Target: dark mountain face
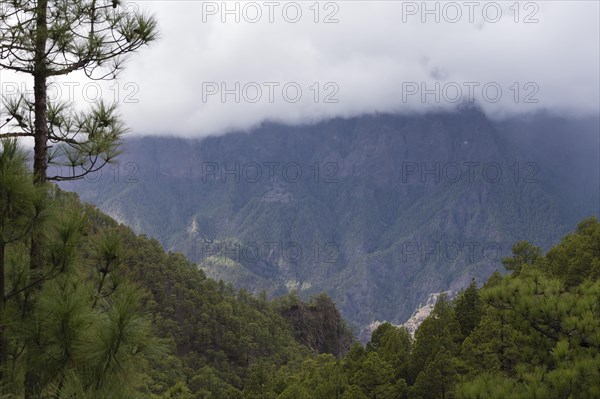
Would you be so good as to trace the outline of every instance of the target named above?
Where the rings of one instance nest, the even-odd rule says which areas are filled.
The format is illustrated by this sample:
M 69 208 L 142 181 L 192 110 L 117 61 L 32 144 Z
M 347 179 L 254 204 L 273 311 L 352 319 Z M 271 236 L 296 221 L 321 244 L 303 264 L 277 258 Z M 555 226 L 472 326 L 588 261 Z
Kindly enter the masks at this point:
M 265 289 L 274 295 L 297 289 L 302 296 L 326 291 L 334 298 L 346 319 L 361 326 L 374 320 L 405 321 L 416 306 L 432 292 L 460 289 L 474 277 L 481 282 L 495 269 L 502 269 L 501 258 L 510 254 L 510 246 L 523 238 L 547 248 L 585 216 L 598 215 L 598 148 L 597 121 L 575 121 L 541 116 L 495 123 L 476 110 L 413 116 L 379 115 L 330 120 L 313 125 L 292 127 L 268 123 L 249 133 L 236 133 L 199 140 L 168 138 L 131 138 L 126 144 L 126 152 L 115 166 L 82 182 L 66 185 L 113 217 L 150 236 L 156 237 L 169 250 L 183 252 L 214 278 L 221 278 L 255 292 Z

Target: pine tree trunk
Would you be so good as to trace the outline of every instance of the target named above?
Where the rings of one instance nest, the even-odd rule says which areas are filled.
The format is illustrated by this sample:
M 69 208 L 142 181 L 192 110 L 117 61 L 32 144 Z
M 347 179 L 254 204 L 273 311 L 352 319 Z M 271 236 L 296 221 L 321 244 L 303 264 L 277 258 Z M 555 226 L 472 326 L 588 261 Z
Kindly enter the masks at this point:
M 4 368 L 6 365 L 6 357 L 7 351 L 5 338 L 4 333 L 4 324 L 5 320 L 4 315 L 5 305 L 5 266 L 4 262 L 5 254 L 5 247 L 6 245 L 3 240 L 0 240 L 0 381 L 3 381 L 3 376 Z
M 46 181 L 46 173 L 48 161 L 48 149 L 47 145 L 48 139 L 47 110 L 47 82 L 46 59 L 47 31 L 47 0 L 39 0 L 37 6 L 36 26 L 37 25 L 36 37 L 35 60 L 34 87 L 34 113 L 35 117 L 34 126 L 34 163 L 33 168 L 35 185 L 43 185 Z M 34 233 L 32 237 L 31 245 L 30 258 L 31 265 L 30 270 L 35 273 L 35 271 L 40 269 L 42 264 L 41 249 L 41 245 L 39 237 Z
M 47 32 L 47 16 L 48 0 L 38 0 L 36 8 L 35 68 L 34 73 L 34 163 L 33 168 L 35 185 L 43 185 L 46 181 L 46 175 L 48 154 L 47 98 L 47 81 L 46 58 Z M 28 364 L 25 376 L 25 399 L 39 398 L 40 393 L 39 375 L 31 368 L 31 364 Z M 40 270 L 42 265 L 41 245 L 40 238 L 34 233 L 31 240 L 30 263 L 30 273 Z
M 34 74 L 34 90 L 35 104 L 34 108 L 35 118 L 34 127 L 35 131 L 34 136 L 34 164 L 33 169 L 34 173 L 34 177 L 36 184 L 43 184 L 46 180 L 47 161 L 48 157 L 47 153 L 48 149 L 47 144 L 48 138 L 47 115 L 47 79 L 44 71 Z
M 35 118 L 34 127 L 34 175 L 36 183 L 41 184 L 46 181 L 48 128 L 47 123 L 47 86 L 46 53 L 47 39 L 48 35 L 47 30 L 47 0 L 38 0 L 36 14 L 35 64 L 34 71 L 34 114 Z
M 46 181 L 46 173 L 48 160 L 48 152 L 47 99 L 46 53 L 47 35 L 47 0 L 39 0 L 37 6 L 36 25 L 37 23 L 35 57 L 34 90 L 34 113 L 35 117 L 34 126 L 34 163 L 33 168 L 35 185 L 43 185 Z M 40 237 L 34 232 L 31 238 L 30 259 L 30 273 L 34 274 L 41 269 L 43 261 L 41 251 L 42 246 Z

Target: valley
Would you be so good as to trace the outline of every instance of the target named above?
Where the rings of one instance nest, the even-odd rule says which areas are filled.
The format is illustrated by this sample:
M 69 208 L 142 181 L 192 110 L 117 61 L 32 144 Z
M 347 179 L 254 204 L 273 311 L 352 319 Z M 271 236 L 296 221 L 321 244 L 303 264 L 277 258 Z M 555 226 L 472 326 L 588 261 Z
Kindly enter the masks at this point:
M 303 299 L 322 292 L 330 294 L 356 332 L 378 319 L 402 325 L 429 294 L 447 290 L 458 291 L 472 280 L 483 281 L 495 270 L 502 270 L 501 259 L 509 255 L 512 243 L 526 239 L 546 249 L 585 216 L 598 215 L 598 153 L 597 120 L 566 119 L 544 115 L 509 121 L 492 121 L 476 108 L 421 115 L 369 115 L 346 119 L 334 119 L 303 126 L 289 126 L 267 123 L 255 130 L 197 140 L 163 137 L 129 138 L 117 166 L 135 169 L 134 183 L 109 173 L 64 186 L 138 232 L 159 240 L 165 249 L 183 253 L 210 277 L 259 294 L 264 289 L 271 298 L 296 290 Z M 542 138 L 551 135 L 554 148 Z M 569 157 L 557 162 L 565 152 Z

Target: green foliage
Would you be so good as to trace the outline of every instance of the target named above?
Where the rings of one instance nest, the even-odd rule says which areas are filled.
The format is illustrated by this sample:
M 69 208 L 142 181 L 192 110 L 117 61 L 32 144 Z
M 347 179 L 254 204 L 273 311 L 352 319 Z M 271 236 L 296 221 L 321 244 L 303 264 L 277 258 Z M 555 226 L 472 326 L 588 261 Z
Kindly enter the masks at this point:
M 509 398 L 591 398 L 600 396 L 600 283 L 596 270 L 600 256 L 600 223 L 594 219 L 585 219 L 572 234 L 568 235 L 545 255 L 529 243 L 523 242 L 515 244 L 513 257 L 505 259 L 505 265 L 515 272 L 504 277 L 496 272 L 480 290 L 474 281 L 452 302 L 441 296 L 430 316 L 420 325 L 413 339 L 405 329 L 384 323 L 374 330 L 365 349 L 359 344 L 353 345 L 341 362 L 340 374 L 328 378 L 339 382 L 336 391 L 326 390 L 327 384 L 315 382 L 335 366 L 334 361 L 305 362 L 301 369 L 288 378 L 289 384 L 282 397 L 288 397 L 292 393 L 305 397 L 344 398 Z
M 434 359 L 428 363 L 424 370 L 420 372 L 411 391 L 412 397 L 425 398 L 446 398 L 453 397 L 452 392 L 458 373 L 457 362 L 450 353 L 447 352 L 443 346 L 437 352 Z
M 14 142 L 4 141 L 0 158 L 2 202 L 5 206 L 0 211 L 0 220 L 13 222 L 10 229 L 2 228 L 1 275 L 2 300 L 1 339 L 2 357 L 1 361 L 2 383 L 0 389 L 3 394 L 19 396 L 26 392 L 32 397 L 132 397 L 143 384 L 149 360 L 162 356 L 164 345 L 153 334 L 150 320 L 141 307 L 143 290 L 126 280 L 108 292 L 98 285 L 99 275 L 117 273 L 122 266 L 114 246 L 104 247 L 102 252 L 85 251 L 94 239 L 90 234 L 89 216 L 83 209 L 63 200 L 60 192 L 44 186 L 34 186 L 32 176 L 25 170 L 23 153 Z M 29 270 L 30 239 L 32 230 L 47 240 L 41 248 L 44 262 L 39 269 Z M 101 271 L 91 266 L 97 263 L 105 263 L 107 258 L 111 260 L 112 269 Z M 47 203 L 44 207 L 37 202 L 43 197 Z M 17 225 L 21 232 L 15 235 Z M 55 210 L 50 215 L 48 209 Z
M 391 365 L 394 370 L 395 379 L 403 379 L 407 380 L 409 377 L 409 371 L 410 357 L 412 349 L 412 340 L 408 331 L 404 328 L 398 328 L 388 323 L 382 323 L 372 334 L 371 340 L 367 345 L 367 350 L 378 352 L 383 359 Z
M 505 258 L 501 261 L 507 270 L 512 271 L 518 274 L 524 265 L 533 265 L 542 256 L 542 252 L 540 248 L 526 241 L 520 241 L 515 243 L 512 248 L 513 256 Z
M 588 218 L 545 255 L 525 241 L 515 245 L 513 256 L 503 261 L 514 273 L 504 276 L 494 273 L 481 289 L 473 282 L 452 302 L 443 295 L 412 337 L 407 330 L 384 322 L 374 331 L 366 348 L 353 341 L 331 298 L 320 294 L 305 304 L 294 293 L 269 302 L 264 293 L 257 297 L 206 277 L 202 271 L 178 254 L 164 252 L 157 241 L 139 237 L 92 207 L 81 204 L 75 196 L 50 187 L 35 186 L 23 163 L 25 158 L 14 142 L 4 142 L 0 156 L 0 239 L 2 275 L 1 350 L 1 395 L 18 397 L 195 399 L 206 398 L 244 399 L 328 398 L 337 399 L 461 398 L 588 398 L 600 396 L 600 222 Z M 44 238 L 41 250 L 42 268 L 30 270 L 32 232 Z
M 463 343 L 463 357 L 473 361 L 470 376 L 456 387 L 457 397 L 471 398 L 488 397 L 514 397 L 518 398 L 561 397 L 585 398 L 597 396 L 600 391 L 599 365 L 600 333 L 600 281 L 596 270 L 600 258 L 599 243 L 600 223 L 594 219 L 587 219 L 581 222 L 574 233 L 568 235 L 543 257 L 533 246 L 523 243 L 516 247 L 516 252 L 509 264 L 520 265 L 513 274 L 482 290 L 481 296 L 486 305 L 486 313 L 479 326 Z
M 551 275 L 563 281 L 567 287 L 572 287 L 580 285 L 585 279 L 596 280 L 600 279 L 600 258 L 597 253 L 600 253 L 600 230 L 598 227 L 598 222 L 593 218 L 588 218 L 580 223 L 576 229 L 575 233 L 567 235 L 560 244 L 555 246 L 549 251 L 544 259 L 542 267 L 548 271 Z
M 251 377 L 256 378 L 252 373 L 258 362 L 270 368 L 277 367 L 308 355 L 310 351 L 295 340 L 287 322 L 280 314 L 277 306 L 253 296 L 244 291 L 237 292 L 232 286 L 206 278 L 203 273 L 179 254 L 165 253 L 156 241 L 138 237 L 129 229 L 123 226 L 113 226 L 120 238 L 121 245 L 124 249 L 123 262 L 128 265 L 126 272 L 127 278 L 136 281 L 149 291 L 144 304 L 153 314 L 153 320 L 160 336 L 171 342 L 173 351 L 181 363 L 176 366 L 173 359 L 155 361 L 152 366 L 156 371 L 149 389 L 156 394 L 160 394 L 182 379 L 195 397 L 209 397 L 222 398 L 225 394 L 234 397 L 243 390 Z M 179 367 L 180 372 L 175 373 L 173 366 Z
M 0 219 L 3 223 L 2 292 L 1 346 L 2 350 L 2 394 L 15 395 L 66 397 L 140 397 L 241 398 L 243 391 L 250 395 L 255 387 L 273 383 L 271 376 L 284 364 L 297 364 L 314 353 L 294 339 L 291 326 L 281 314 L 281 304 L 268 302 L 264 295 L 258 298 L 223 283 L 207 279 L 204 274 L 180 255 L 164 252 L 156 241 L 137 236 L 128 228 L 117 223 L 90 206 L 81 204 L 76 197 L 50 186 L 36 186 L 24 165 L 25 156 L 14 141 L 7 141 L 0 156 L 0 208 Z M 318 310 L 310 316 L 312 327 L 324 325 L 319 318 L 336 314 L 339 320 L 328 320 L 330 331 L 347 333 L 337 310 L 329 298 L 320 295 L 311 305 L 299 303 L 303 308 Z M 42 268 L 30 271 L 31 234 L 35 229 L 44 240 L 41 249 Z M 337 346 L 326 333 L 322 345 Z M 285 388 L 280 381 L 275 388 L 282 392 Z
M 441 295 L 431 314 L 419 327 L 415 334 L 415 338 L 414 349 L 411 356 L 410 381 L 415 381 L 420 373 L 425 370 L 428 364 L 434 361 L 440 351 L 448 351 L 453 354 L 458 353 L 461 338 L 460 327 L 451 303 L 447 300 L 445 295 Z
M 364 394 L 371 398 L 379 398 L 390 399 L 395 397 L 394 375 L 394 371 L 390 364 L 382 359 L 376 352 L 372 352 L 367 355 L 366 359 L 362 362 L 361 367 L 351 378 L 353 384 L 361 388 Z
M 472 280 L 468 288 L 461 293 L 455 301 L 455 310 L 457 319 L 459 323 L 461 332 L 464 338 L 466 337 L 478 326 L 482 316 L 482 304 L 475 280 Z

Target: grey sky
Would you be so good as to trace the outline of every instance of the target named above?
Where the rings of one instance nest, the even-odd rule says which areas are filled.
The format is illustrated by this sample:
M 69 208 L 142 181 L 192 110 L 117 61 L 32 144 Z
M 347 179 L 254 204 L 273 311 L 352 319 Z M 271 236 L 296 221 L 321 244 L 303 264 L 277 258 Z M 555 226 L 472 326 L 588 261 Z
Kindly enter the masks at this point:
M 428 10 L 440 10 L 423 16 L 422 2 L 380 1 L 354 1 L 314 2 L 227 2 L 230 11 L 238 7 L 239 12 L 223 15 L 223 2 L 181 1 L 141 1 L 128 5 L 154 12 L 159 22 L 161 39 L 134 56 L 116 85 L 112 83 L 102 87 L 102 96 L 109 101 L 118 91 L 123 113 L 134 132 L 140 134 L 173 134 L 197 137 L 237 129 L 246 129 L 266 119 L 294 123 L 306 122 L 333 116 L 348 116 L 368 112 L 420 112 L 434 108 L 455 107 L 454 101 L 467 100 L 472 94 L 489 115 L 496 117 L 545 109 L 568 114 L 599 114 L 599 3 L 595 1 L 506 2 L 427 2 Z M 221 101 L 222 86 L 232 91 Z M 303 12 L 298 22 L 292 23 L 299 9 Z M 3 84 L 13 78 L 2 72 Z M 69 75 L 66 81 L 78 80 L 77 75 Z M 421 95 L 424 88 L 430 90 L 424 100 Z M 501 7 L 501 19 L 497 20 L 498 3 Z M 135 104 L 124 100 L 139 100 Z

